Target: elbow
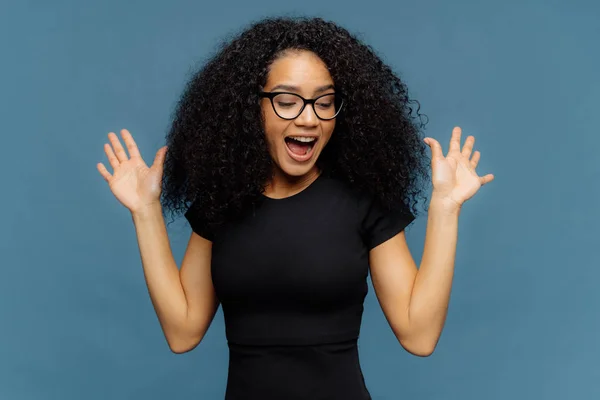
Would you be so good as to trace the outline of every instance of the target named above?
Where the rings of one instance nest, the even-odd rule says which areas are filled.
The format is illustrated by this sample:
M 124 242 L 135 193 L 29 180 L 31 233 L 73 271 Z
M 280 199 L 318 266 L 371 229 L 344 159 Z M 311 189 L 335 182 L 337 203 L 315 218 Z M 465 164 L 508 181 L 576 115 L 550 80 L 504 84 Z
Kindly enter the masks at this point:
M 188 352 L 192 350 L 195 346 L 190 346 L 174 345 L 169 343 L 169 348 L 172 353 L 177 354 L 183 354 Z
M 427 357 L 431 356 L 434 352 L 437 346 L 437 340 L 424 340 L 426 339 L 418 340 L 413 340 L 399 339 L 401 346 L 408 352 L 413 355 L 420 357 Z
M 167 343 L 171 352 L 175 354 L 183 354 L 188 352 L 192 350 L 198 346 L 201 340 L 202 339 L 193 339 L 171 338 L 166 337 Z
M 413 348 L 410 350 L 408 350 L 411 354 L 420 357 L 424 357 L 422 358 L 428 357 L 432 355 L 435 349 L 435 346 L 427 346 L 423 347 Z

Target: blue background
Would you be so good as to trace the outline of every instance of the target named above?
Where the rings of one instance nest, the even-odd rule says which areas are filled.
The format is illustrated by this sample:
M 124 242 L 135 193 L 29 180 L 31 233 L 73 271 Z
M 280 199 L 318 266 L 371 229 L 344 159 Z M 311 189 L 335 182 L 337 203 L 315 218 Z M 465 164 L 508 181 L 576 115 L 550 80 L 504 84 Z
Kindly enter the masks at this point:
M 107 162 L 102 148 L 108 132 L 129 128 L 148 162 L 163 143 L 172 110 L 186 80 L 223 38 L 261 16 L 295 13 L 332 19 L 362 37 L 404 78 L 430 120 L 425 133 L 441 141 L 445 150 L 454 124 L 477 137 L 476 148 L 481 151 L 480 173 L 494 173 L 497 179 L 468 202 L 461 215 L 455 279 L 447 324 L 435 354 L 421 359 L 404 352 L 390 331 L 372 291 L 367 298 L 360 350 L 366 381 L 374 399 L 600 399 L 599 231 L 600 63 L 600 3 L 589 1 L 412 1 L 378 2 L 256 0 L 251 2 L 153 1 L 15 1 L 0 1 L 0 103 L 2 184 L 0 206 L 5 211 L 0 226 L 0 399 L 222 399 L 227 369 L 227 350 L 221 311 L 198 349 L 183 355 L 171 354 L 165 342 L 146 290 L 133 225 L 128 211 L 117 202 L 96 169 L 96 162 Z M 190 231 L 183 218 L 168 227 L 175 257 L 180 263 Z M 406 232 L 416 261 L 421 257 L 426 219 L 423 215 Z

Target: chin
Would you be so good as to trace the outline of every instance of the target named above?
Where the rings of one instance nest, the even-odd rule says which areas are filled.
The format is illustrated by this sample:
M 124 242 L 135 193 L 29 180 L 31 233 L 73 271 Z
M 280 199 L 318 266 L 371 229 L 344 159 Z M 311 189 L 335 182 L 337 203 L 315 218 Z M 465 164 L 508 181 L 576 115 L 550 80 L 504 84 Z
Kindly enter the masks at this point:
M 287 160 L 280 164 L 279 165 L 279 169 L 286 175 L 292 177 L 301 177 L 311 172 L 315 166 L 315 162 L 313 161 L 301 164 L 294 163 Z

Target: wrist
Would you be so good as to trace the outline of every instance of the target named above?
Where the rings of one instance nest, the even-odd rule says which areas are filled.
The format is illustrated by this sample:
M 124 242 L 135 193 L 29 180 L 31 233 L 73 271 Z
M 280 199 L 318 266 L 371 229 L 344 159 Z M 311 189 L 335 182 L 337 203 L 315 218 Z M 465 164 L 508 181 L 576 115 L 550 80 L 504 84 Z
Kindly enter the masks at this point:
M 138 220 L 150 217 L 159 214 L 162 216 L 162 207 L 160 202 L 155 202 L 146 204 L 137 208 L 130 210 L 133 220 Z
M 462 206 L 462 204 L 454 200 L 447 196 L 441 195 L 434 191 L 432 194 L 429 206 L 429 213 L 437 213 L 454 216 L 453 215 L 459 216 Z

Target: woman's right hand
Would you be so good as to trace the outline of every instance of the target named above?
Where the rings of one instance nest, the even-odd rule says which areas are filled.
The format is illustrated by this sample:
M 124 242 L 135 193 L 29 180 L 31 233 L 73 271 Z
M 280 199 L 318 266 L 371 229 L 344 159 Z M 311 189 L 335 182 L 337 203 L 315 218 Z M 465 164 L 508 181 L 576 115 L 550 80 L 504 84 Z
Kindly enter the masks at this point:
M 164 146 L 157 151 L 153 165 L 149 168 L 140 155 L 137 145 L 128 131 L 124 129 L 120 131 L 129 153 L 129 158 L 116 134 L 111 131 L 108 136 L 112 146 L 108 143 L 104 145 L 104 150 L 113 169 L 112 176 L 101 162 L 97 164 L 97 168 L 103 178 L 107 181 L 112 192 L 119 201 L 133 213 L 140 211 L 147 207 L 160 203 L 160 197 L 162 186 L 163 165 L 168 147 Z

